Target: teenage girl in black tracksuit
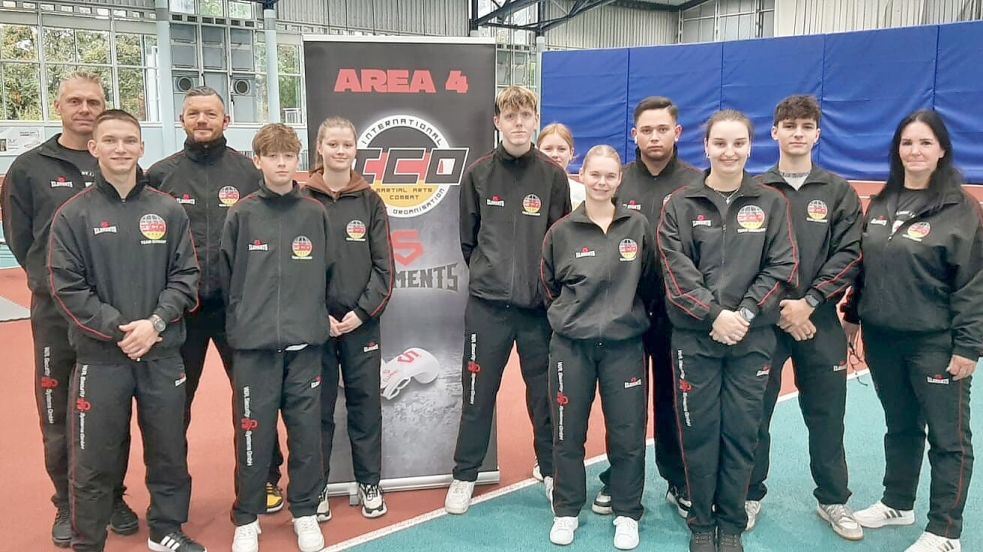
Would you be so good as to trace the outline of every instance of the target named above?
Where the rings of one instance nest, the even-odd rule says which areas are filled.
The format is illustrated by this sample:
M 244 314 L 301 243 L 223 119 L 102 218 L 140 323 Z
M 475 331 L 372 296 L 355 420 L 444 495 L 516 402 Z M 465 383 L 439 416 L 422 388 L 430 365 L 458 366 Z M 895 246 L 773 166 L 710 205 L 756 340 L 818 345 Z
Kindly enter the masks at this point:
M 678 420 L 685 471 L 692 505 L 687 520 L 693 535 L 689 549 L 694 552 L 742 551 L 741 536 L 747 522 L 744 503 L 752 467 L 763 400 L 776 341 L 774 326 L 778 319 L 778 303 L 797 280 L 797 252 L 789 220 L 789 204 L 780 192 L 756 182 L 743 170 L 750 153 L 751 123 L 743 114 L 729 110 L 716 113 L 707 123 L 706 150 L 711 166 L 702 181 L 674 191 L 664 208 L 657 236 L 664 274 L 668 313 L 673 327 L 672 342 Z
M 849 337 L 855 338 L 862 323 L 866 359 L 886 417 L 884 494 L 881 500 L 855 515 L 861 524 L 870 528 L 914 524 L 914 502 L 924 452 L 927 424 L 931 473 L 930 505 L 926 530 L 908 551 L 959 551 L 963 511 L 974 463 L 969 423 L 971 378 L 983 349 L 983 227 L 979 205 L 961 189 L 962 179 L 952 164 L 952 145 L 945 124 L 934 111 L 920 111 L 909 116 L 900 123 L 892 143 L 890 173 L 884 190 L 872 199 L 865 217 L 862 238 L 862 270 L 844 310 Z
M 351 169 L 356 151 L 356 133 L 351 121 L 333 116 L 324 121 L 319 128 L 317 142 L 318 164 L 306 185 L 307 193 L 326 206 L 332 230 L 336 270 L 329 284 L 328 303 L 332 338 L 325 345 L 322 375 L 322 450 L 326 483 L 330 463 L 335 426 L 334 417 L 338 388 L 339 369 L 344 382 L 349 437 L 351 441 L 354 472 L 364 517 L 375 518 L 388 512 L 380 488 L 382 453 L 382 417 L 380 388 L 381 352 L 381 331 L 380 318 L 392 294 L 394 270 L 388 219 L 384 202 L 362 177 Z M 322 494 L 318 510 L 319 521 L 327 521 L 331 516 L 326 495 Z
M 549 381 L 554 438 L 554 525 L 549 538 L 556 544 L 570 544 L 578 524 L 577 516 L 586 499 L 584 453 L 589 416 L 596 388 L 600 387 L 611 465 L 609 485 L 616 526 L 615 547 L 631 550 L 638 545 L 637 523 L 643 512 L 641 498 L 644 485 L 644 472 L 647 390 L 646 366 L 642 335 L 650 324 L 641 291 L 654 291 L 655 252 L 645 216 L 613 204 L 612 199 L 622 178 L 619 154 L 607 146 L 596 146 L 587 153 L 581 173 L 588 193 L 584 204 L 549 228 L 543 244 L 542 276 L 552 334 L 550 345 Z

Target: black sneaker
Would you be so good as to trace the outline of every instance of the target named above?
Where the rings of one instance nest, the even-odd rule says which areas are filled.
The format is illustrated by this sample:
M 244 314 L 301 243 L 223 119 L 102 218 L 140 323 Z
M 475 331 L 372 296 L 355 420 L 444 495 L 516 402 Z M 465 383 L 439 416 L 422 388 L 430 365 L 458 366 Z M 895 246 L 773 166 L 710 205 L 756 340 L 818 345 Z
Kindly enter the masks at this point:
M 741 534 L 729 534 L 721 532 L 719 536 L 718 551 L 721 552 L 744 552 L 741 538 Z
M 717 552 L 715 533 L 711 531 L 709 532 L 699 532 L 691 534 L 691 539 L 689 549 L 690 552 Z
M 127 504 L 122 496 L 118 496 L 114 501 L 109 527 L 111 531 L 119 535 L 127 536 L 135 534 L 139 529 L 139 523 L 137 515 Z
M 666 494 L 666 501 L 675 507 L 679 515 L 685 519 L 688 515 L 688 513 L 692 506 L 692 502 L 684 492 L 674 485 L 670 484 Z
M 169 533 L 157 539 L 152 536 L 148 541 L 149 550 L 156 552 L 207 552 L 206 548 L 185 534 L 180 529 Z
M 593 512 L 599 515 L 608 515 L 613 514 L 612 501 L 608 487 L 605 485 L 597 494 L 592 504 L 591 508 Z
M 60 548 L 67 548 L 71 545 L 71 541 L 73 534 L 70 511 L 68 505 L 58 507 L 51 532 L 52 540 L 54 545 Z

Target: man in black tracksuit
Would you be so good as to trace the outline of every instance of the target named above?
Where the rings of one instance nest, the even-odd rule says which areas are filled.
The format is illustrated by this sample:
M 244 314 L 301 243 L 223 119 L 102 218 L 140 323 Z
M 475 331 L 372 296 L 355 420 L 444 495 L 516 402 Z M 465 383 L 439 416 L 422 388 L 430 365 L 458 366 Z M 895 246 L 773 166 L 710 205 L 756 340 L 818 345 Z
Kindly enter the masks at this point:
M 464 174 L 461 189 L 460 233 L 462 253 L 470 271 L 469 296 L 465 314 L 465 342 L 462 372 L 463 406 L 455 454 L 454 480 L 444 507 L 451 513 L 463 514 L 468 508 L 474 483 L 488 448 L 496 397 L 513 344 L 517 346 L 523 378 L 527 387 L 527 407 L 533 424 L 535 454 L 548 489 L 552 483 L 552 434 L 547 383 L 549 328 L 539 276 L 542 240 L 551 224 L 570 212 L 569 186 L 565 172 L 531 144 L 532 131 L 538 124 L 536 95 L 520 87 L 509 87 L 496 98 L 496 123 L 504 138 L 494 151 L 476 161 Z
M 31 319 L 35 364 L 35 388 L 43 438 L 45 467 L 55 487 L 52 499 L 58 510 L 52 532 L 53 543 L 61 547 L 68 547 L 72 537 L 68 502 L 68 472 L 69 450 L 66 428 L 69 389 L 76 358 L 68 339 L 69 325 L 51 298 L 47 265 L 49 229 L 52 215 L 64 202 L 92 184 L 98 161 L 86 149 L 95 119 L 105 108 L 104 92 L 97 77 L 90 75 L 72 75 L 61 83 L 55 107 L 62 119 L 63 131 L 37 147 L 19 156 L 12 164 L 5 178 L 2 197 L 3 231 L 8 246 L 17 261 L 26 270 L 31 293 Z M 128 460 L 129 445 L 123 447 L 121 456 L 122 474 L 117 488 L 111 527 L 114 532 L 128 535 L 138 531 L 138 520 L 123 500 L 123 478 Z
M 857 194 L 848 182 L 811 162 L 811 151 L 819 136 L 819 107 L 814 98 L 794 95 L 777 106 L 772 134 L 780 145 L 780 159 L 777 165 L 759 177 L 760 181 L 781 191 L 789 199 L 793 227 L 799 249 L 799 284 L 781 303 L 782 314 L 777 347 L 773 357 L 754 468 L 748 492 L 749 527 L 753 527 L 761 502 L 767 491 L 764 483 L 768 474 L 770 450 L 770 423 L 781 388 L 783 365 L 792 358 L 799 402 L 809 434 L 810 467 L 816 484 L 815 494 L 821 514 L 840 535 L 853 541 L 863 537 L 862 530 L 845 506 L 850 495 L 843 440 L 846 401 L 847 341 L 836 311 L 838 300 L 852 283 L 860 264 L 861 205 Z
M 391 297 L 395 272 L 386 207 L 382 199 L 357 172 L 352 171 L 348 185 L 336 193 L 325 184 L 321 172 L 314 172 L 305 186 L 306 191 L 325 206 L 331 223 L 331 236 L 338 236 L 333 245 L 335 270 L 329 283 L 327 299 L 329 316 L 340 322 L 349 312 L 354 312 L 362 323 L 352 331 L 332 338 L 326 343 L 323 357 L 322 406 L 322 451 L 325 479 L 328 479 L 335 425 L 334 419 L 339 373 L 343 376 L 349 438 L 351 442 L 354 476 L 359 485 L 364 516 L 377 517 L 385 513 L 385 503 L 368 505 L 367 495 L 379 492 L 382 464 L 382 410 L 380 388 L 382 359 L 380 318 Z M 328 512 L 318 511 L 319 519 L 331 517 Z
M 278 414 L 282 412 L 289 436 L 288 501 L 301 549 L 305 552 L 323 549 L 323 540 L 315 518 L 319 492 L 323 486 L 320 438 L 321 349 L 329 334 L 326 294 L 331 258 L 328 215 L 319 202 L 307 196 L 293 179 L 301 146 L 295 132 L 281 123 L 264 126 L 253 140 L 256 166 L 264 171 L 257 191 L 240 201 L 228 214 L 221 242 L 220 275 L 227 308 L 227 336 L 235 354 L 233 366 L 234 416 L 236 420 L 236 497 L 231 518 L 237 527 L 233 549 L 251 551 L 260 531 L 257 516 L 266 512 L 265 481 L 273 450 Z M 290 154 L 289 161 L 277 165 Z
M 636 145 L 636 160 L 624 167 L 621 185 L 617 194 L 617 201 L 622 207 L 642 213 L 648 219 L 653 245 L 663 205 L 670 194 L 680 187 L 701 179 L 701 172 L 677 157 L 676 145 L 682 130 L 678 122 L 678 108 L 666 97 L 650 97 L 641 101 L 635 109 L 633 135 Z M 682 461 L 675 415 L 670 342 L 672 328 L 667 315 L 661 281 L 661 271 L 656 270 L 656 290 L 648 307 L 651 323 L 643 338 L 651 367 L 650 383 L 653 390 L 652 406 L 655 428 L 655 459 L 660 474 L 668 483 L 666 498 L 676 506 L 681 515 L 685 515 L 689 502 L 686 496 L 686 482 Z M 610 513 L 610 495 L 603 488 L 592 506 L 593 511 L 603 514 Z M 600 477 L 606 488 L 609 473 L 606 469 Z
M 613 514 L 639 520 L 643 512 L 641 499 L 644 487 L 647 380 L 646 360 L 641 337 L 649 325 L 647 296 L 658 292 L 655 285 L 657 265 L 653 238 L 645 217 L 618 205 L 606 233 L 590 219 L 584 205 L 551 227 L 543 243 L 542 277 L 548 304 L 548 319 L 554 331 L 550 345 L 550 392 L 554 436 L 555 480 L 553 507 L 556 517 L 577 517 L 586 499 L 584 452 L 590 411 L 596 388 L 600 388 L 610 462 L 609 484 Z
M 66 202 L 55 214 L 51 224 L 49 263 L 52 295 L 69 322 L 69 338 L 78 356 L 70 393 L 71 462 L 70 477 L 74 536 L 71 544 L 76 551 L 103 551 L 113 506 L 113 484 L 120 476 L 119 455 L 130 429 L 131 404 L 135 397 L 144 446 L 150 504 L 147 517 L 150 528 L 149 548 L 154 551 L 199 552 L 206 550 L 185 535 L 180 528 L 187 519 L 191 488 L 183 428 L 185 375 L 178 349 L 184 338 L 183 314 L 195 306 L 199 273 L 186 214 L 170 197 L 147 186 L 136 164 L 143 151 L 138 121 L 124 111 L 110 110 L 99 116 L 89 150 L 100 159 L 94 185 Z
M 664 208 L 658 232 L 658 247 L 662 259 L 669 314 L 673 327 L 672 343 L 678 423 L 688 486 L 692 503 L 687 520 L 694 537 L 710 535 L 718 527 L 721 535 L 741 535 L 748 521 L 743 506 L 754 455 L 771 358 L 776 340 L 773 326 L 779 318 L 778 303 L 787 288 L 797 283 L 797 255 L 788 212 L 788 202 L 775 190 L 758 183 L 745 173 L 739 188 L 728 199 L 701 181 L 675 191 Z M 723 310 L 735 312 L 751 324 L 744 338 L 733 345 L 726 345 L 706 335 Z

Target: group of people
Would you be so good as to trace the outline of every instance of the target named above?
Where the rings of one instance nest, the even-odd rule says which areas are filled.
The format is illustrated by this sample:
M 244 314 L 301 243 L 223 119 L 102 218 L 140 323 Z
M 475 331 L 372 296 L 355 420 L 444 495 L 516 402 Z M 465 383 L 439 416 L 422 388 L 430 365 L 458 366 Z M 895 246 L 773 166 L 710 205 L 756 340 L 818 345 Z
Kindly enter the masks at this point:
M 555 518 L 548 537 L 556 545 L 572 544 L 586 495 L 584 457 L 590 406 L 599 387 L 610 465 L 590 509 L 613 517 L 615 548 L 636 549 L 643 510 L 648 389 L 652 388 L 657 470 L 668 485 L 666 499 L 688 521 L 691 552 L 741 552 L 743 532 L 756 526 L 765 495 L 770 453 L 769 425 L 781 387 L 781 367 L 791 358 L 806 426 L 818 514 L 843 539 L 861 540 L 864 528 L 914 524 L 915 493 L 928 429 L 932 482 L 928 527 L 907 552 L 957 552 L 973 459 L 969 423 L 970 378 L 983 349 L 983 224 L 978 204 L 962 190 L 946 125 L 933 111 L 918 111 L 900 122 L 890 150 L 890 176 L 865 213 L 850 183 L 814 164 L 811 153 L 820 136 L 821 110 L 812 96 L 789 96 L 776 107 L 772 135 L 781 149 L 778 165 L 756 178 L 745 171 L 754 131 L 746 115 L 727 109 L 707 120 L 704 142 L 709 169 L 701 172 L 677 157 L 678 109 L 668 97 L 646 97 L 634 111 L 635 162 L 625 165 L 611 146 L 594 146 L 583 157 L 578 183 L 565 170 L 575 155 L 573 136 L 561 123 L 539 129 L 538 100 L 530 90 L 510 86 L 497 96 L 494 121 L 502 141 L 465 171 L 460 192 L 460 244 L 470 275 L 462 361 L 462 411 L 445 511 L 466 514 L 489 442 L 497 395 L 512 346 L 517 348 L 533 430 L 534 477 L 541 479 Z M 285 422 L 289 452 L 287 501 L 301 552 L 321 551 L 325 542 L 318 523 L 332 518 L 326 494 L 339 377 L 343 379 L 355 476 L 364 517 L 386 514 L 381 482 L 380 319 L 392 294 L 393 258 L 385 204 L 353 167 L 357 130 L 346 118 L 329 117 L 318 128 L 316 166 L 304 186 L 295 182 L 302 142 L 285 124 L 267 124 L 254 136 L 252 161 L 225 145 L 228 117 L 219 93 L 204 87 L 190 90 L 183 104 L 184 148 L 143 172 L 141 124 L 127 112 L 107 109 L 99 77 L 77 72 L 60 83 L 56 105 L 64 131 L 15 160 L 3 185 L 3 228 L 10 248 L 29 276 L 38 404 L 48 472 L 55 486 L 52 542 L 79 551 L 103 551 L 109 531 L 132 535 L 140 523 L 123 498 L 132 398 L 136 397 L 150 493 L 148 548 L 158 552 L 202 552 L 206 548 L 182 531 L 191 496 L 186 433 L 208 346 L 213 341 L 232 385 L 236 454 L 233 552 L 258 551 L 261 515 L 281 510 L 279 415 Z M 884 498 L 864 510 L 852 511 L 843 443 L 848 353 L 851 349 L 865 353 L 887 421 Z M 841 322 L 836 308 L 848 291 Z

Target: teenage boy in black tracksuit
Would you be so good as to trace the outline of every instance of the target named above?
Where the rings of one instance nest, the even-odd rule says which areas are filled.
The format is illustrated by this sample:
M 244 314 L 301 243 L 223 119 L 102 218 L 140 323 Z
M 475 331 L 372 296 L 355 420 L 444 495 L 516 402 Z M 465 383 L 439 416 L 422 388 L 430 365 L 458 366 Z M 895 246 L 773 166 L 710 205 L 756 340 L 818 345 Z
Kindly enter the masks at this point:
M 542 239 L 553 222 L 570 212 L 569 186 L 565 171 L 532 146 L 532 132 L 538 125 L 536 96 L 522 87 L 508 87 L 496 98 L 496 126 L 502 134 L 502 141 L 496 150 L 475 162 L 464 175 L 461 192 L 461 250 L 470 270 L 469 299 L 465 314 L 465 342 L 462 374 L 463 406 L 455 454 L 454 478 L 444 506 L 449 513 L 463 514 L 469 507 L 475 479 L 487 451 L 497 393 L 513 344 L 517 346 L 522 374 L 527 386 L 527 407 L 533 424 L 535 453 L 549 493 L 552 482 L 552 440 L 547 383 L 549 329 L 539 278 Z
M 264 172 L 258 191 L 241 200 L 228 214 L 221 242 L 220 271 L 227 310 L 227 335 L 234 352 L 233 375 L 233 405 L 236 424 L 236 497 L 231 516 L 236 527 L 233 545 L 234 552 L 257 552 L 260 529 L 257 515 L 267 512 L 264 488 L 273 450 L 278 413 L 282 413 L 288 432 L 289 464 L 288 501 L 301 552 L 321 551 L 324 541 L 315 517 L 322 480 L 320 438 L 321 346 L 330 337 L 325 297 L 331 260 L 328 217 L 321 203 L 307 196 L 293 179 L 301 146 L 295 132 L 284 124 L 265 125 L 253 139 L 256 166 Z
M 50 222 L 54 213 L 64 202 L 92 184 L 98 161 L 86 149 L 95 119 L 105 108 L 104 92 L 98 77 L 76 73 L 61 82 L 55 108 L 62 120 L 63 132 L 15 159 L 5 178 L 2 197 L 3 231 L 8 246 L 17 261 L 26 271 L 31 292 L 31 319 L 35 364 L 35 390 L 43 440 L 45 467 L 55 487 L 55 494 L 51 498 L 57 509 L 52 535 L 54 545 L 61 547 L 69 547 L 72 535 L 68 495 L 69 444 L 66 429 L 69 388 L 75 364 L 75 352 L 68 340 L 68 324 L 51 297 L 47 261 Z M 129 447 L 127 443 L 120 459 L 122 470 L 110 526 L 115 533 L 129 535 L 138 531 L 138 520 L 123 500 L 122 482 L 128 460 Z
M 777 165 L 759 177 L 760 181 L 781 191 L 789 199 L 793 227 L 799 249 L 799 284 L 781 304 L 777 349 L 773 357 L 754 468 L 747 496 L 748 527 L 752 529 L 767 489 L 764 483 L 768 473 L 770 449 L 770 422 L 781 389 L 783 365 L 792 358 L 800 406 L 809 434 L 810 467 L 815 481 L 819 515 L 828 521 L 836 533 L 850 540 L 860 540 L 864 533 L 846 505 L 850 494 L 843 441 L 846 400 L 847 341 L 836 311 L 836 304 L 859 270 L 861 207 L 857 194 L 847 181 L 816 166 L 811 159 L 811 152 L 819 137 L 820 109 L 812 96 L 791 96 L 776 107 L 772 136 L 779 143 L 780 157 Z
M 227 145 L 224 131 L 229 122 L 222 99 L 214 89 L 199 86 L 186 94 L 180 118 L 187 136 L 183 149 L 151 166 L 146 175 L 151 185 L 173 196 L 188 214 L 202 274 L 199 289 L 199 308 L 186 317 L 187 339 L 180 349 L 188 378 L 186 389 L 188 397 L 185 424 L 187 429 L 191 422 L 191 408 L 202 374 L 209 342 L 214 343 L 230 382 L 233 353 L 225 334 L 225 307 L 219 285 L 218 260 L 221 235 L 227 213 L 238 200 L 257 190 L 260 174 L 250 160 Z M 283 499 L 278 487 L 283 460 L 277 438 L 268 479 L 268 511 L 272 513 L 282 508 Z
M 755 182 L 745 172 L 738 188 L 726 194 L 701 182 L 676 190 L 665 205 L 658 232 L 658 245 L 663 265 L 669 315 L 673 326 L 672 344 L 678 421 L 691 505 L 687 520 L 693 534 L 692 551 L 714 550 L 714 532 L 719 529 L 720 550 L 742 550 L 740 537 L 747 523 L 744 506 L 771 359 L 776 340 L 773 326 L 778 320 L 778 303 L 788 286 L 796 285 L 797 259 L 786 199 L 777 191 Z M 718 333 L 719 321 L 736 315 L 745 321 L 746 333 L 736 341 Z
M 928 179 L 927 188 L 909 187 L 908 176 L 900 174 L 902 162 L 892 150 L 892 171 L 884 190 L 872 198 L 864 218 L 862 241 L 862 269 L 844 306 L 844 321 L 850 323 L 848 334 L 856 335 L 856 323 L 862 324 L 864 349 L 877 394 L 884 409 L 887 428 L 884 443 L 886 462 L 882 499 L 855 516 L 866 528 L 915 524 L 914 506 L 927 435 L 931 470 L 929 513 L 925 532 L 908 551 L 959 551 L 965 506 L 974 464 L 970 425 L 970 391 L 972 375 L 983 352 L 983 215 L 976 199 L 961 189 L 962 179 L 951 163 L 951 145 Z M 893 145 L 897 149 L 900 135 L 916 116 L 935 119 L 935 127 L 945 130 L 935 112 L 915 112 L 900 126 Z M 908 150 L 921 146 L 923 159 L 932 153 L 922 140 L 940 142 L 936 134 L 929 139 L 917 136 Z
M 642 336 L 650 324 L 644 295 L 657 293 L 654 240 L 644 215 L 611 204 L 620 171 L 618 155 L 603 145 L 588 152 L 582 172 L 588 198 L 573 213 L 554 224 L 545 236 L 541 271 L 553 335 L 550 344 L 550 391 L 554 437 L 555 484 L 553 502 L 555 518 L 551 541 L 559 545 L 571 544 L 580 511 L 586 499 L 584 452 L 591 406 L 599 385 L 607 435 L 608 454 L 611 462 L 609 485 L 615 524 L 623 535 L 616 535 L 615 547 L 630 550 L 638 545 L 637 524 L 643 513 L 641 499 L 644 487 L 647 386 L 647 369 Z M 610 182 L 604 183 L 604 162 L 608 163 Z
M 372 518 L 384 515 L 387 509 L 379 488 L 382 465 L 382 411 L 380 389 L 381 371 L 381 318 L 393 290 L 394 265 L 386 207 L 382 199 L 359 174 L 351 171 L 349 159 L 345 168 L 349 174 L 348 185 L 336 191 L 329 188 L 320 172 L 314 172 L 305 186 L 306 191 L 325 206 L 332 224 L 331 235 L 340 237 L 334 241 L 335 270 L 328 287 L 328 311 L 333 324 L 352 324 L 351 313 L 361 322 L 353 329 L 332 337 L 326 344 L 323 357 L 322 406 L 322 452 L 326 482 L 328 477 L 335 425 L 334 416 L 338 390 L 339 370 L 343 378 L 349 437 L 351 441 L 354 473 L 358 485 L 363 516 Z M 323 493 L 317 513 L 320 522 L 331 518 L 327 498 Z M 355 135 L 351 132 L 351 154 L 354 159 Z
M 636 160 L 624 167 L 622 183 L 617 193 L 617 201 L 622 207 L 644 214 L 649 222 L 653 243 L 665 199 L 677 188 L 701 179 L 701 172 L 678 158 L 676 145 L 683 129 L 678 123 L 678 109 L 669 98 L 650 97 L 641 101 L 635 109 L 632 135 L 636 144 Z M 651 385 L 653 389 L 653 413 L 655 428 L 655 459 L 660 474 L 668 483 L 666 497 L 684 518 L 690 502 L 686 495 L 686 482 L 681 456 L 675 415 L 670 345 L 671 325 L 667 316 L 660 271 L 656 270 L 656 292 L 647 308 L 650 315 L 651 324 L 644 336 L 646 352 L 651 364 Z M 600 477 L 605 486 L 594 500 L 592 511 L 601 514 L 612 513 L 607 485 L 609 472 L 605 470 Z
M 164 552 L 202 552 L 206 549 L 182 533 L 181 526 L 187 519 L 191 488 L 183 428 L 185 375 L 178 349 L 184 338 L 183 314 L 195 306 L 199 273 L 186 214 L 170 197 L 147 186 L 136 164 L 143 151 L 139 123 L 124 111 L 110 110 L 99 116 L 89 150 L 100 162 L 94 185 L 66 202 L 55 214 L 51 226 L 49 261 L 52 295 L 70 323 L 70 339 L 76 351 L 77 363 L 70 390 L 72 448 L 70 478 L 74 536 L 71 544 L 76 551 L 103 551 L 113 506 L 113 483 L 121 476 L 118 458 L 130 428 L 131 404 L 135 397 L 144 446 L 150 504 L 147 517 L 150 528 L 149 550 Z

